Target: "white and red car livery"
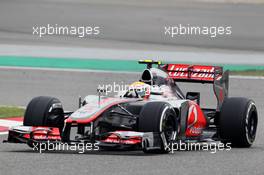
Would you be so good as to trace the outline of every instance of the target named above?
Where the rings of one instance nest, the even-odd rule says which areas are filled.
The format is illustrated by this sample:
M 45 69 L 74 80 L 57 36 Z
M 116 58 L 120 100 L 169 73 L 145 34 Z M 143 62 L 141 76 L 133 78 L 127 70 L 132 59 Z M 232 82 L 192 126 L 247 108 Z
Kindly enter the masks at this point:
M 172 63 L 166 64 L 150 60 L 143 60 L 138 62 L 147 65 L 147 69 L 144 70 L 138 82 L 132 84 L 135 89 L 131 89 L 115 97 L 104 96 L 103 91 L 99 90 L 99 95 L 87 95 L 82 102 L 80 100 L 80 108 L 73 112 L 64 112 L 61 102 L 56 98 L 40 96 L 33 99 L 28 105 L 25 114 L 23 126 L 12 127 L 9 131 L 7 142 L 18 143 L 26 143 L 30 146 L 37 143 L 56 142 L 71 144 L 72 143 L 97 143 L 101 148 L 132 149 L 141 149 L 145 152 L 165 153 L 170 152 L 168 145 L 175 142 L 183 142 L 194 141 L 201 142 L 209 139 L 217 141 L 230 142 L 232 146 L 247 147 L 251 146 L 255 139 L 257 127 L 258 118 L 256 106 L 252 100 L 244 98 L 228 98 L 228 90 L 229 76 L 228 71 L 224 71 L 222 67 L 216 66 L 177 64 Z M 177 84 L 181 82 L 200 83 L 208 83 L 213 84 L 213 88 L 217 101 L 217 105 L 215 109 L 203 108 L 200 107 L 200 92 L 188 92 L 184 95 Z

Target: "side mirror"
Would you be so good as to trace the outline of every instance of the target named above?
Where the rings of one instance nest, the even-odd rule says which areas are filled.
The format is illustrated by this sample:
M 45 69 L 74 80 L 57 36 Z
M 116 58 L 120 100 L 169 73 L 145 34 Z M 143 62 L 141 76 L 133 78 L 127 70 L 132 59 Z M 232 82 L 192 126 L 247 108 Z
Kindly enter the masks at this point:
M 187 99 L 194 101 L 199 105 L 200 105 L 200 92 L 187 92 L 186 96 L 186 100 Z

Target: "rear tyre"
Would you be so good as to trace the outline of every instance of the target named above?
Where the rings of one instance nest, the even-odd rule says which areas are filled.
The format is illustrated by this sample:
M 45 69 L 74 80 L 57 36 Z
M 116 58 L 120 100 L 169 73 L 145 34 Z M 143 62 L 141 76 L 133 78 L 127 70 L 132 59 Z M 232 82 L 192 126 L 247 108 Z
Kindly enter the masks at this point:
M 24 126 L 41 126 L 56 127 L 60 128 L 60 131 L 63 127 L 64 123 L 64 113 L 63 108 L 60 101 L 58 99 L 51 97 L 43 96 L 39 96 L 41 97 L 36 97 L 31 100 L 26 109 L 23 122 Z
M 151 150 L 147 150 L 143 145 L 143 151 L 146 153 L 168 153 L 170 150 L 166 148 L 166 145 L 168 145 L 173 141 L 176 139 L 177 133 L 178 122 L 176 116 L 177 116 L 172 106 L 167 103 L 163 102 L 150 102 L 146 104 L 145 104 L 142 109 L 140 113 L 138 124 L 138 128 L 139 132 L 148 132 L 163 133 L 165 137 L 164 136 L 165 140 L 161 143 L 161 148 L 159 149 Z
M 245 98 L 241 98 L 235 97 L 237 98 L 229 98 L 224 101 L 220 115 L 219 123 L 220 127 L 219 132 L 220 138 L 226 143 L 231 143 L 232 148 L 233 147 L 250 147 L 253 143 L 255 139 L 256 135 L 258 121 L 258 117 L 257 110 L 255 104 L 252 100 Z

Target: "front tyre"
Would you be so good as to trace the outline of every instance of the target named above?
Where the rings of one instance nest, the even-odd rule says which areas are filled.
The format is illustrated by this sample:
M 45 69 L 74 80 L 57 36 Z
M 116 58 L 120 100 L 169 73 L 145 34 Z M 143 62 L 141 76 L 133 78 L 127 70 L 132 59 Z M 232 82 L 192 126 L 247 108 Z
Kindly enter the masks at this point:
M 258 120 L 258 116 L 256 107 L 255 103 L 251 100 L 246 98 L 241 98 L 238 97 L 234 98 L 228 98 L 224 101 L 220 115 L 219 124 L 220 125 L 219 132 L 220 137 L 225 143 L 229 142 L 234 147 L 250 147 L 253 143 L 255 139 L 256 135 Z
M 161 148 L 159 149 L 151 150 L 147 150 L 143 145 L 143 151 L 146 153 L 168 153 L 170 150 L 165 146 L 168 146 L 171 142 L 175 140 L 177 135 L 177 130 L 178 124 L 176 112 L 174 110 L 172 106 L 167 103 L 163 102 L 150 102 L 146 104 L 145 104 L 142 109 L 140 113 L 138 124 L 138 128 L 139 132 L 149 132 L 160 133 L 165 137 L 161 138 L 161 139 L 163 143 L 161 143 Z
M 23 122 L 24 126 L 41 126 L 56 127 L 62 129 L 64 124 L 64 113 L 62 105 L 60 101 L 56 98 L 44 96 L 40 96 L 32 99 L 28 105 L 26 109 Z

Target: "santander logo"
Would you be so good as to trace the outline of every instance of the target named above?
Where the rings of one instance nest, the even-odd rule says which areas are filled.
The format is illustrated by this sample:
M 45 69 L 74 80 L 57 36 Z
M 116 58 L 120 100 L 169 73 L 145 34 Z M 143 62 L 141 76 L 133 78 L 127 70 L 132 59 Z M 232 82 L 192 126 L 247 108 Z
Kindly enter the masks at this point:
M 186 132 L 186 136 L 193 137 L 191 136 L 196 136 L 200 135 L 203 131 L 203 130 L 206 126 L 206 120 L 204 116 L 202 111 L 201 110 L 198 105 L 192 102 L 190 102 L 189 112 L 188 115 L 188 123 Z
M 193 104 L 192 104 L 189 109 L 189 111 L 188 115 L 189 113 L 188 118 L 188 128 L 190 128 L 197 122 L 198 118 L 198 113 L 195 105 Z

